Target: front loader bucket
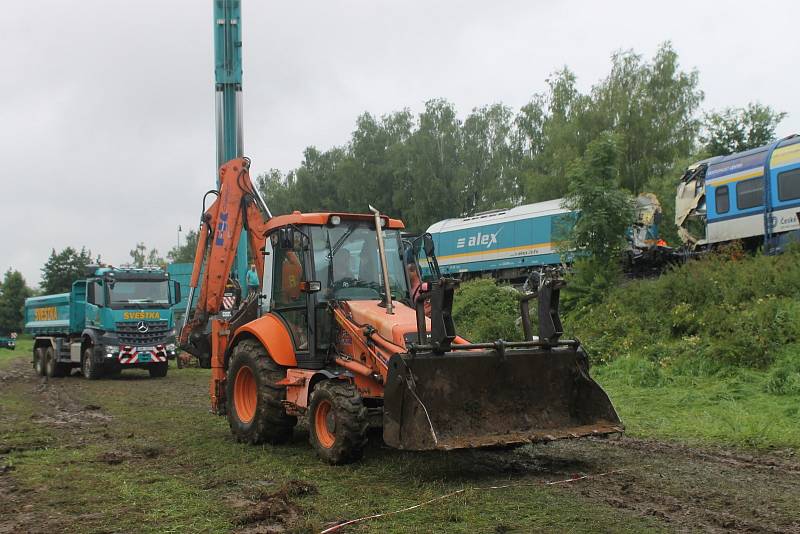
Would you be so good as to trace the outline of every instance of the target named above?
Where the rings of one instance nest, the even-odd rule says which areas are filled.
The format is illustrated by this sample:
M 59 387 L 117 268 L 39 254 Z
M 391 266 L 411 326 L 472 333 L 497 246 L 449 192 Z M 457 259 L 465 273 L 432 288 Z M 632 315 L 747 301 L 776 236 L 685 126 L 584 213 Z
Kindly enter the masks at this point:
M 392 447 L 410 450 L 443 450 L 511 445 L 621 432 L 623 426 L 606 393 L 589 375 L 586 354 L 574 345 L 563 345 L 550 348 L 532 347 L 504 350 L 465 350 L 436 354 L 393 356 L 389 362 L 389 373 L 384 394 L 384 441 Z

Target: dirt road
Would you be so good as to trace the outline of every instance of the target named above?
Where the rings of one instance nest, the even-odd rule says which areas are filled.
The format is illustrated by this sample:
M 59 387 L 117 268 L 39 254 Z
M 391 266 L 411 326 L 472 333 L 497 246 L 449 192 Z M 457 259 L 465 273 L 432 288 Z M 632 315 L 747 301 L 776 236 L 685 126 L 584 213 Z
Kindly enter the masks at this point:
M 426 532 L 637 531 L 649 530 L 692 531 L 800 532 L 800 461 L 789 451 L 760 454 L 710 447 L 703 448 L 631 438 L 563 442 L 508 451 L 464 451 L 452 453 L 403 453 L 382 447 L 379 434 L 373 437 L 362 464 L 335 468 L 320 464 L 307 445 L 307 433 L 298 428 L 294 442 L 284 447 L 252 447 L 236 444 L 229 438 L 225 419 L 207 414 L 206 372 L 198 369 L 171 370 L 166 379 L 148 379 L 144 373 L 123 373 L 122 378 L 88 382 L 78 375 L 49 381 L 36 377 L 22 357 L 0 368 L 0 532 L 236 531 L 249 532 L 314 532 L 346 519 L 402 508 L 462 488 L 470 488 L 455 496 L 409 512 L 348 527 L 343 532 L 394 531 Z M 555 486 L 545 482 L 606 473 L 613 473 Z M 515 487 L 502 489 L 472 489 L 509 484 Z

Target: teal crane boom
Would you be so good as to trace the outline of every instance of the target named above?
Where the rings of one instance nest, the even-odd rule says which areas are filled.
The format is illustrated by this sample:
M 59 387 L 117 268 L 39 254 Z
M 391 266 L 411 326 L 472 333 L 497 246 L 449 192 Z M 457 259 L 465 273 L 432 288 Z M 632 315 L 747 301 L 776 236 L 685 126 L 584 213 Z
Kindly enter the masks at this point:
M 215 93 L 215 111 L 217 154 L 217 169 L 221 168 L 227 161 L 243 156 L 242 63 L 241 14 L 241 0 L 213 0 L 214 16 Z M 233 270 L 239 281 L 244 281 L 247 269 L 247 239 L 240 239 Z M 219 189 L 219 178 L 217 174 L 216 182 Z

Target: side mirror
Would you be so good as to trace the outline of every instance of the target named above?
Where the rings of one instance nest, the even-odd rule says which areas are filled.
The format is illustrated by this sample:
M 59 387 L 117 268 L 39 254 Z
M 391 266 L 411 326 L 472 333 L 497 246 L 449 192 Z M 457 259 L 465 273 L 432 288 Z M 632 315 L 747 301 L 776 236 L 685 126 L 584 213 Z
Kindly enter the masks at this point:
M 302 293 L 311 294 L 315 293 L 320 291 L 322 287 L 320 281 L 301 281 L 299 284 L 299 288 Z
M 434 255 L 435 246 L 431 234 L 427 233 L 423 237 L 423 248 L 426 255 L 429 258 Z
M 177 281 L 172 281 L 173 287 L 173 292 L 174 300 L 173 304 L 177 304 L 182 300 L 181 291 L 181 286 L 179 282 Z

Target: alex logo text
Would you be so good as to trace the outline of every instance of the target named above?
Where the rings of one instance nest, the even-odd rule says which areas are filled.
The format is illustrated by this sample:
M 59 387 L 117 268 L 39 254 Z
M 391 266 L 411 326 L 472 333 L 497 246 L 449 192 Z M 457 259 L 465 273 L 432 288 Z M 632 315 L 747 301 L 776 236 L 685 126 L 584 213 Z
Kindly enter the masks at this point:
M 493 245 L 497 245 L 497 237 L 503 229 L 501 228 L 493 233 L 486 233 L 478 232 L 474 235 L 469 237 L 458 238 L 456 248 L 483 246 L 488 249 Z

